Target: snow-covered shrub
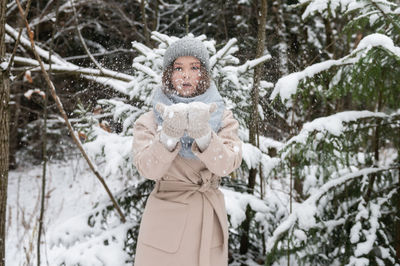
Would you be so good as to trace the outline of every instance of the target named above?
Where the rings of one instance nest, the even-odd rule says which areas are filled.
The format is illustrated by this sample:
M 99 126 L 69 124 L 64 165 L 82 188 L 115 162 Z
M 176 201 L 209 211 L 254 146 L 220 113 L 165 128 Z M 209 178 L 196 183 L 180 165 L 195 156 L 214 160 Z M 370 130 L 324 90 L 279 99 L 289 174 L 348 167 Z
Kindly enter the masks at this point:
M 113 265 L 117 266 L 128 265 L 132 265 L 141 216 L 144 209 L 145 202 L 153 187 L 152 181 L 145 181 L 136 186 L 130 187 L 115 195 L 118 203 L 124 211 L 127 220 L 126 224 L 122 224 L 117 213 L 113 211 L 114 207 L 109 200 L 101 201 L 90 212 L 75 216 L 54 228 L 49 233 L 50 237 L 49 242 L 52 254 L 50 265 Z
M 396 211 L 396 201 L 399 196 L 397 188 L 399 183 L 398 163 L 399 142 L 395 135 L 383 137 L 385 142 L 378 152 L 386 155 L 377 162 L 375 158 L 376 154 L 371 145 L 371 128 L 377 124 L 386 125 L 379 128 L 384 132 L 391 132 L 393 124 L 399 128 L 400 112 L 389 115 L 364 111 L 350 111 L 336 114 L 329 117 L 317 119 L 305 125 L 301 133 L 290 140 L 281 152 L 281 164 L 275 170 L 277 175 L 290 176 L 300 184 L 296 191 L 300 196 L 300 203 L 293 204 L 293 212 L 277 229 L 269 240 L 270 262 L 285 254 L 289 251 L 297 256 L 298 260 L 306 265 L 347 264 L 357 260 L 362 261 L 368 259 L 368 264 L 383 261 L 387 264 L 392 264 L 396 259 L 396 253 L 392 243 L 394 241 L 392 233 L 397 225 L 391 218 Z M 340 126 L 334 123 L 343 123 L 341 133 Z M 287 237 L 291 242 L 287 246 Z M 380 249 L 385 249 L 383 256 Z
M 151 38 L 159 43 L 158 47 L 152 49 L 141 43 L 134 42 L 133 47 L 140 54 L 135 58 L 132 66 L 135 70 L 131 81 L 126 83 L 122 86 L 114 82 L 109 85 L 125 97 L 99 100 L 96 110 L 96 114 L 81 110 L 82 118 L 87 122 L 76 125 L 79 131 L 88 135 L 85 144 L 93 158 L 98 158 L 102 166 L 108 170 L 103 172 L 107 175 L 116 174 L 123 176 L 131 176 L 136 175 L 131 167 L 132 163 L 130 155 L 129 145 L 126 141 L 132 134 L 131 130 L 134 122 L 140 115 L 151 109 L 151 101 L 153 93 L 157 87 L 161 86 L 161 80 L 163 55 L 169 44 L 177 40 L 177 37 L 171 37 L 154 31 Z M 236 38 L 229 40 L 221 49 L 217 50 L 215 41 L 206 39 L 206 35 L 196 37 L 203 41 L 210 55 L 211 78 L 216 84 L 226 102 L 227 108 L 232 109 L 241 126 L 241 131 L 246 131 L 246 126 L 249 119 L 250 95 L 253 79 L 253 67 L 269 59 L 271 55 L 266 55 L 259 59 L 249 61 L 239 66 L 239 60 L 234 55 L 238 50 Z M 273 85 L 263 80 L 260 89 L 262 95 L 266 95 L 266 89 Z M 108 156 L 106 151 L 119 150 L 118 153 Z M 104 129 L 104 123 L 108 125 L 113 124 L 108 131 Z M 115 141 L 106 141 L 107 137 L 112 137 Z M 92 78 L 100 83 L 97 77 Z M 122 145 L 118 149 L 116 145 Z

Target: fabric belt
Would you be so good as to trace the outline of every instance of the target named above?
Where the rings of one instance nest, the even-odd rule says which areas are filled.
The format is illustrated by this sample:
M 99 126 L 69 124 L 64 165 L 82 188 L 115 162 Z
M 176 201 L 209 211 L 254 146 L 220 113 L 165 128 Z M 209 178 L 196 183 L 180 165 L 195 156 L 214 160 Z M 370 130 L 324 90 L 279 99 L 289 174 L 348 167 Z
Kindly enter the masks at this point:
M 180 181 L 170 181 L 160 180 L 159 183 L 158 191 L 163 192 L 171 192 L 190 191 L 194 193 L 199 192 L 202 196 L 203 207 L 202 216 L 202 224 L 200 245 L 199 258 L 199 266 L 210 266 L 210 252 L 211 246 L 214 214 L 214 210 L 217 215 L 223 234 L 224 241 L 223 245 L 227 245 L 227 235 L 222 226 L 223 220 L 222 219 L 222 215 L 227 215 L 224 213 L 220 213 L 221 208 L 220 203 L 216 194 L 215 191 L 220 186 L 220 178 L 211 178 L 212 174 L 208 171 L 209 174 L 205 175 L 201 173 L 201 178 L 199 183 L 197 184 Z

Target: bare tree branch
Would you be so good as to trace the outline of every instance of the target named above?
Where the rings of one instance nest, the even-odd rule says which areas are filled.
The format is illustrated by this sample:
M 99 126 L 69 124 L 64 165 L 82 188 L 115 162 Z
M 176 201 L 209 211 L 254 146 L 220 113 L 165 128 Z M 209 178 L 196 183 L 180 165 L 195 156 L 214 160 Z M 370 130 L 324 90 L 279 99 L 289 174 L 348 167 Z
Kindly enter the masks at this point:
M 103 68 L 97 61 L 90 52 L 84 40 L 79 27 L 78 18 L 76 10 L 74 5 L 73 0 L 70 0 L 71 5 L 73 10 L 74 16 L 75 19 L 74 19 L 78 36 L 83 47 L 90 59 L 96 66 L 100 71 L 102 74 L 103 72 Z
M 125 82 L 129 82 L 133 80 L 133 77 L 127 74 L 121 73 L 106 69 L 103 69 L 103 73 L 100 72 L 100 70 L 91 68 L 80 67 L 76 65 L 70 64 L 72 65 L 52 65 L 52 72 L 59 73 L 66 73 L 77 74 L 97 76 L 101 77 L 110 78 L 120 81 Z M 34 67 L 29 70 L 34 71 L 40 71 L 40 65 L 38 61 L 33 59 L 29 59 L 22 57 L 16 56 L 14 61 L 24 66 Z M 49 64 L 43 64 L 46 70 L 49 71 Z M 12 68 L 17 69 L 18 68 Z
M 9 61 L 8 66 L 6 70 L 6 73 L 9 73 L 12 65 L 13 63 L 14 58 L 18 48 L 19 44 L 23 29 L 24 28 L 23 25 L 22 25 L 15 43 L 11 57 Z M 24 18 L 26 18 L 30 8 L 31 2 L 31 0 L 28 0 L 28 2 L 26 6 L 24 14 Z
M 124 49 L 120 48 L 122 49 L 117 49 L 105 52 L 97 53 L 92 53 L 92 56 L 96 57 L 97 56 L 103 56 L 110 55 L 118 53 L 136 53 L 132 50 L 128 49 Z M 77 56 L 64 57 L 65 60 L 70 61 L 70 60 L 83 59 L 88 58 L 88 55 L 75 55 Z

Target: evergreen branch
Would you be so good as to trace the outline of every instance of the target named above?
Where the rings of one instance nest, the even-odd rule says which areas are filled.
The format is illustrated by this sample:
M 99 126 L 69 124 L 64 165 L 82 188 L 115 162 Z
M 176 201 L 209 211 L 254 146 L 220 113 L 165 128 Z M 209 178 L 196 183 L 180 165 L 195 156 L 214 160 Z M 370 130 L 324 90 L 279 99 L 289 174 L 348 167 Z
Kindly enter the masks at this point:
M 371 174 L 375 174 L 379 172 L 386 171 L 390 170 L 395 168 L 373 168 L 366 168 L 356 172 L 347 174 L 340 177 L 332 180 L 324 184 L 316 193 L 312 195 L 306 200 L 298 206 L 294 212 L 287 217 L 275 230 L 270 238 L 267 243 L 267 253 L 271 253 L 267 256 L 271 256 L 274 252 L 274 251 L 280 239 L 282 239 L 285 233 L 289 231 L 299 219 L 302 216 L 304 216 L 304 210 L 312 208 L 312 213 L 307 213 L 307 216 L 315 216 L 315 207 L 320 198 L 330 191 L 344 184 L 357 178 L 365 176 Z M 311 224 L 310 228 L 313 226 Z
M 132 43 L 132 47 L 134 48 L 143 55 L 146 56 L 151 52 L 151 49 L 141 43 L 135 41 L 135 42 Z
M 137 63 L 133 63 L 132 66 L 133 68 L 137 69 L 137 70 L 142 72 L 150 77 L 154 80 L 159 80 L 159 75 L 158 75 L 150 68 L 144 65 Z
M 335 66 L 353 65 L 365 57 L 371 49 L 376 48 L 374 49 L 384 48 L 387 52 L 396 57 L 398 57 L 400 53 L 400 48 L 394 45 L 393 41 L 386 35 L 376 33 L 367 36 L 362 39 L 356 49 L 349 54 L 339 59 L 334 60 L 332 59 L 306 67 L 303 71 L 290 73 L 290 74 L 279 79 L 276 84 L 269 98 L 271 101 L 279 95 L 282 101 L 290 99 L 291 96 L 297 93 L 298 85 L 300 81 L 314 76 Z
M 385 13 L 382 9 L 375 1 L 371 0 L 368 1 L 375 7 L 375 8 L 379 10 L 380 14 L 381 12 L 382 14 L 387 20 L 391 22 L 392 25 L 396 28 L 399 33 L 400 31 L 400 27 L 389 15 Z
M 168 35 L 160 33 L 161 32 L 153 31 L 151 36 L 151 40 L 152 39 L 159 42 L 164 43 L 168 46 L 171 45 L 174 40 L 171 40 L 171 39 Z
M 237 43 L 237 39 L 235 38 L 231 39 L 230 39 L 228 43 L 221 49 L 209 59 L 210 65 L 210 69 L 212 70 L 215 65 L 229 52 L 233 45 L 234 45 Z M 237 51 L 237 46 L 235 51 L 234 49 L 234 52 Z
M 27 30 L 31 45 L 32 50 L 34 53 L 36 58 L 40 65 L 41 70 L 48 85 L 51 91 L 52 96 L 57 104 L 57 106 L 65 121 L 72 137 L 82 154 L 86 160 L 90 168 L 99 180 L 105 189 L 113 204 L 117 211 L 120 216 L 121 221 L 124 223 L 127 221 L 125 217 L 104 180 L 96 169 L 94 165 L 91 161 L 84 149 L 80 141 L 74 132 L 73 128 L 68 119 L 68 117 L 63 107 L 61 102 L 56 93 L 55 87 L 52 82 L 36 49 L 36 46 L 34 40 L 34 34 L 30 27 L 28 22 L 26 18 L 24 18 L 24 12 L 18 0 L 16 0 L 20 13 L 20 14 L 24 21 Z
M 342 126 L 344 122 L 348 122 L 355 121 L 359 119 L 368 118 L 386 118 L 390 116 L 382 112 L 358 111 L 346 111 L 338 113 L 325 117 L 317 118 L 310 122 L 304 124 L 302 129 L 298 134 L 287 141 L 284 148 L 289 146 L 293 143 L 303 143 L 309 136 L 310 132 L 319 131 L 319 132 L 326 131 L 336 136 L 342 135 L 343 129 L 339 127 L 332 127 L 333 124 L 337 125 Z

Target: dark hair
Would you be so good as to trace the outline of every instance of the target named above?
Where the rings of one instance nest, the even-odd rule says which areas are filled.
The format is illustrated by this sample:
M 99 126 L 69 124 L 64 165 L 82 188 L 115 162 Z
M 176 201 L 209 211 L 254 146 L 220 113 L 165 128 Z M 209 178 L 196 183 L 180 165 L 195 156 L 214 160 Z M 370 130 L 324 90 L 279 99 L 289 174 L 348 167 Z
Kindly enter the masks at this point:
M 199 83 L 198 83 L 195 94 L 190 96 L 191 97 L 203 94 L 210 86 L 210 78 L 207 70 L 201 62 L 200 69 L 200 74 L 201 74 Z M 175 93 L 176 91 L 172 84 L 171 79 L 173 71 L 173 63 L 167 67 L 163 73 L 162 78 L 163 89 L 164 93 L 169 94 Z

